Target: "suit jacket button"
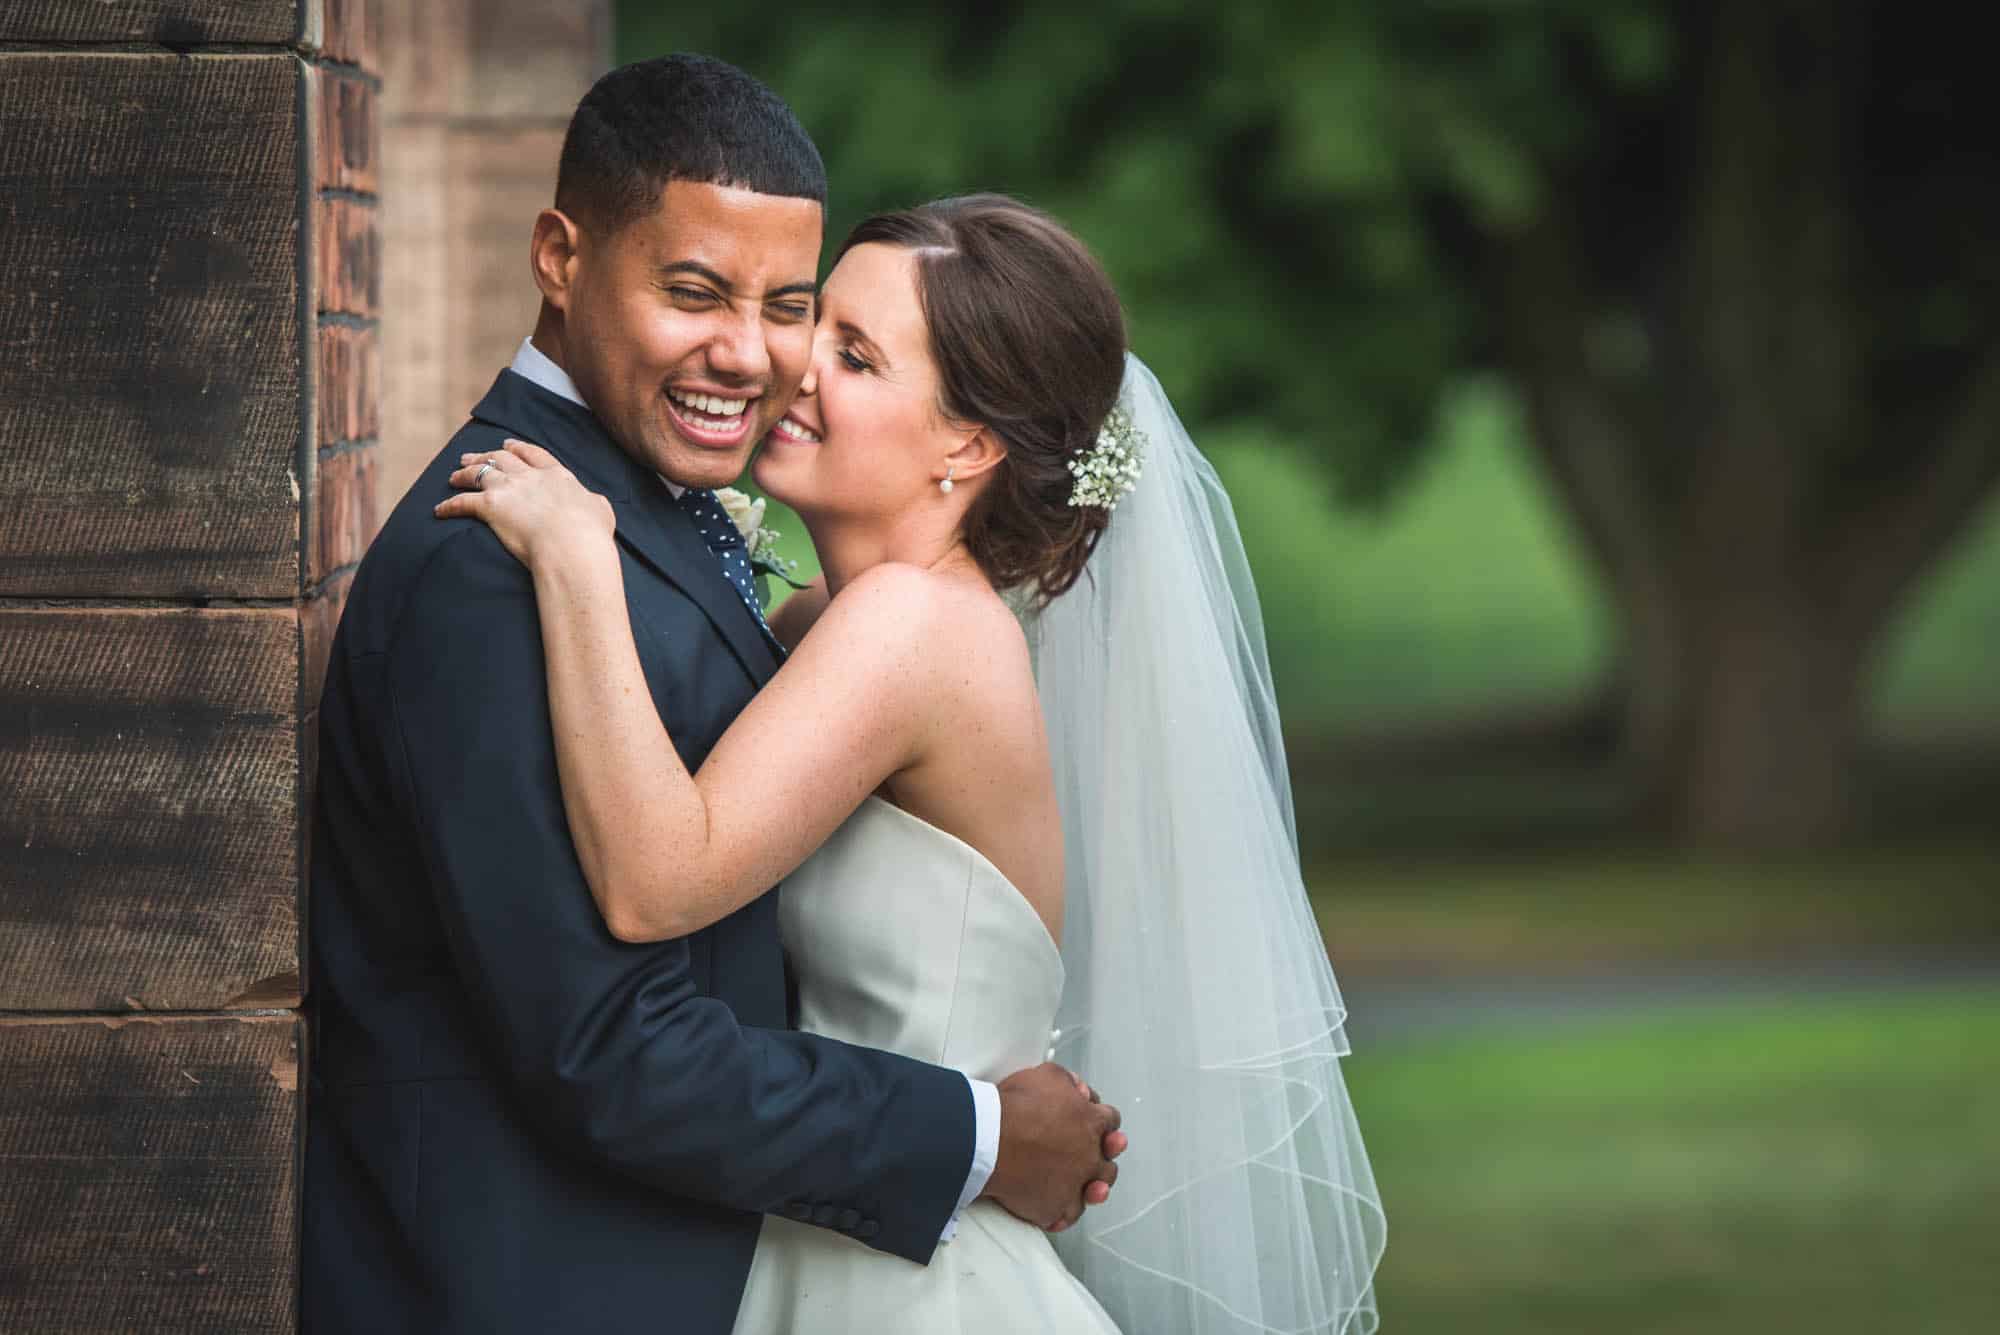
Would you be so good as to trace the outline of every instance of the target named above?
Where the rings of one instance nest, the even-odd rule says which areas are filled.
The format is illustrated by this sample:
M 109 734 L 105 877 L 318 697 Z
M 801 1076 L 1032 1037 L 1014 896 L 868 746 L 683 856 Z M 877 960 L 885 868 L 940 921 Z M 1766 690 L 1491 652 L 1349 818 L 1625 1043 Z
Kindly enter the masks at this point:
M 856 1230 L 857 1236 L 864 1239 L 872 1238 L 880 1232 L 880 1226 L 878 1222 L 872 1219 L 866 1219 L 861 1221 Z
M 809 1218 L 812 1212 L 810 1207 L 807 1203 L 800 1201 L 794 1201 L 786 1204 L 784 1208 L 784 1214 L 794 1220 L 803 1221 Z
M 829 1226 L 834 1220 L 837 1213 L 836 1207 L 830 1204 L 823 1204 L 813 1209 L 812 1218 L 814 1223 L 821 1226 Z
M 845 1209 L 840 1212 L 838 1219 L 838 1227 L 843 1231 L 853 1231 L 861 1219 L 858 1211 L 851 1209 Z

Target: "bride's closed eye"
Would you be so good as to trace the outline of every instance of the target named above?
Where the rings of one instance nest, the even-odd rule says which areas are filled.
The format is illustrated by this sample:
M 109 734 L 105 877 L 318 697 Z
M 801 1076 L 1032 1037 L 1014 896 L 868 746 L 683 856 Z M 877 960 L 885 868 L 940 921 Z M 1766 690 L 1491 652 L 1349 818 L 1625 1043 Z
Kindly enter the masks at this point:
M 842 362 L 851 370 L 858 372 L 865 372 L 874 368 L 872 364 L 849 348 L 841 348 L 836 352 Z

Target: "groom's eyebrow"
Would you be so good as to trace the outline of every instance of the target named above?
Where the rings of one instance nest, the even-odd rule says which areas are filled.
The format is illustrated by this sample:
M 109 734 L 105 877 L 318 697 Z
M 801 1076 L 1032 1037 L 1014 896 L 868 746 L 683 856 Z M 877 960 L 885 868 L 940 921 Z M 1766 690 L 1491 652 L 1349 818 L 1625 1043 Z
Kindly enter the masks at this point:
M 702 277 L 726 293 L 733 293 L 735 289 L 733 284 L 719 272 L 697 261 L 684 260 L 664 264 L 658 267 L 657 273 L 662 277 L 674 274 L 689 274 Z M 764 301 L 799 295 L 814 296 L 818 290 L 818 283 L 809 280 L 790 283 L 766 292 L 763 297 Z

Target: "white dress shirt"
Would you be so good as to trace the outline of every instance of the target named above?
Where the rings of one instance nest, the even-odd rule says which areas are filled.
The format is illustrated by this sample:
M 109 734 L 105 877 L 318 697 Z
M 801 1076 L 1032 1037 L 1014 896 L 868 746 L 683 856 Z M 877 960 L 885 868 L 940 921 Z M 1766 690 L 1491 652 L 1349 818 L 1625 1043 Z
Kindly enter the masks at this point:
M 975 1145 L 968 1179 L 958 1203 L 960 1212 L 982 1193 L 996 1165 L 1000 1133 L 1001 1105 L 996 1085 L 967 1075 L 975 1111 Z M 524 339 L 509 369 L 540 387 L 579 406 L 588 407 L 565 370 L 534 346 L 531 338 Z M 949 1242 L 956 1232 L 958 1217 L 956 1210 L 941 1234 L 941 1242 Z M 663 476 L 661 480 L 677 499 L 686 489 Z

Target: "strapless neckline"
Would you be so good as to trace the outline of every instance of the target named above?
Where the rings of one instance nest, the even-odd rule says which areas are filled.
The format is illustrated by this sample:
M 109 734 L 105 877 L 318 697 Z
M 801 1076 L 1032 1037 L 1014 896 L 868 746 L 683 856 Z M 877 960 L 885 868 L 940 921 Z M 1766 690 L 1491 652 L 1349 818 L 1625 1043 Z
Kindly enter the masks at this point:
M 864 800 L 864 808 L 871 803 L 881 807 L 911 826 L 951 845 L 990 873 L 991 879 L 1004 894 L 999 896 L 1011 902 L 1034 928 L 1034 934 L 1044 946 L 1059 979 L 1064 976 L 1060 945 L 1049 931 L 1046 923 L 1018 887 L 980 850 L 958 836 L 872 792 Z

